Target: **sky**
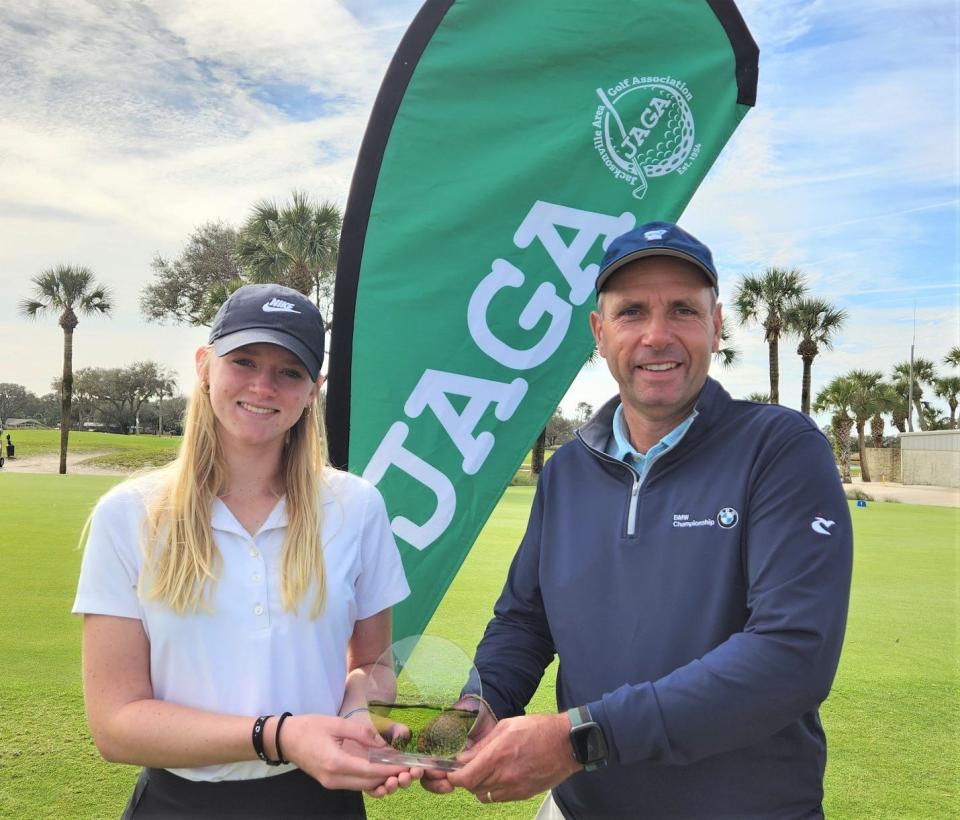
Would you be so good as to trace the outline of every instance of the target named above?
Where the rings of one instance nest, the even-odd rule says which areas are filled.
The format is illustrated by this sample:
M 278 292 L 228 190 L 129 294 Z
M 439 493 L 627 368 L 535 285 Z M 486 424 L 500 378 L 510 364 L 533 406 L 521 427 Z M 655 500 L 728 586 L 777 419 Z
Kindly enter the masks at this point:
M 410 0 L 282 0 L 271 5 L 242 0 L 23 0 L 0 9 L 0 337 L 0 378 L 43 395 L 62 368 L 62 335 L 54 318 L 31 323 L 17 312 L 35 274 L 59 264 L 85 265 L 114 292 L 114 317 L 81 317 L 74 339 L 74 366 L 120 367 L 149 358 L 175 371 L 182 390 L 193 388 L 193 351 L 206 340 L 206 329 L 146 324 L 139 310 L 139 294 L 152 277 L 150 262 L 157 254 L 175 258 L 196 226 L 216 219 L 239 226 L 257 199 L 285 200 L 294 187 L 344 206 L 369 112 L 391 55 L 421 3 Z M 813 292 L 847 311 L 849 317 L 832 350 L 814 360 L 813 391 L 854 367 L 884 370 L 908 358 L 915 332 L 915 353 L 937 362 L 960 341 L 960 65 L 958 0 L 741 0 L 737 4 L 761 49 L 758 99 L 678 221 L 712 247 L 721 277 L 721 301 L 729 299 L 739 278 L 774 265 L 803 270 Z M 735 397 L 768 390 L 767 349 L 759 328 L 736 328 L 732 344 L 741 351 L 736 367 L 712 371 Z M 617 390 L 603 361 L 583 369 L 562 403 L 568 415 L 581 400 L 597 407 Z M 794 339 L 781 342 L 781 403 L 799 408 L 801 367 Z

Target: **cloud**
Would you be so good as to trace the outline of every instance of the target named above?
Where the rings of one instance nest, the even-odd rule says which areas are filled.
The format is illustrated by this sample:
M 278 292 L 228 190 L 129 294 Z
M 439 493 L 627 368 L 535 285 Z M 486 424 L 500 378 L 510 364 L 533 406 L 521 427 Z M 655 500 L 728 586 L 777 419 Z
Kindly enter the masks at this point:
M 302 84 L 325 98 L 345 97 L 363 99 L 369 96 L 371 73 L 378 83 L 385 67 L 385 53 L 377 47 L 376 36 L 359 24 L 342 3 L 331 0 L 287 0 L 274 4 L 240 3 L 219 0 L 197 3 L 186 0 L 164 0 L 150 4 L 160 26 L 179 39 L 187 58 L 209 67 L 222 82 L 235 88 L 280 82 L 286 85 Z
M 114 289 L 116 319 L 84 322 L 78 331 L 78 364 L 121 365 L 134 358 L 176 359 L 188 365 L 205 331 L 153 327 L 144 335 L 137 305 L 153 254 L 176 255 L 194 226 L 216 218 L 238 224 L 256 199 L 285 197 L 296 187 L 343 205 L 369 109 L 394 46 L 413 10 L 403 5 L 377 11 L 363 3 L 283 2 L 269 6 L 220 2 L 165 2 L 22 3 L 5 10 L 0 25 L 0 103 L 5 113 L 0 125 L 0 264 L 7 289 L 17 295 L 0 310 L 0 333 L 33 352 L 29 357 L 7 356 L 4 377 L 43 392 L 60 368 L 57 326 L 25 325 L 16 314 L 16 302 L 29 291 L 28 278 L 59 262 L 87 265 Z
M 237 225 L 257 198 L 284 198 L 294 186 L 344 204 L 368 113 L 393 50 L 420 0 L 287 0 L 268 6 L 237 2 L 28 0 L 5 7 L 0 24 L 0 280 L 13 297 L 0 307 L 0 332 L 6 352 L 3 378 L 43 391 L 60 368 L 60 333 L 55 324 L 30 326 L 16 316 L 16 301 L 27 293 L 29 276 L 60 262 L 89 265 L 116 292 L 117 314 L 113 320 L 87 320 L 78 330 L 78 361 L 116 367 L 144 357 L 184 366 L 182 384 L 190 384 L 189 358 L 205 331 L 143 325 L 136 305 L 154 254 L 176 255 L 196 225 L 217 218 Z M 842 4 L 823 0 L 739 0 L 738 5 L 762 50 L 758 106 L 744 120 L 684 214 L 682 222 L 712 246 L 721 271 L 721 296 L 728 301 L 740 276 L 774 265 L 804 269 L 813 290 L 850 311 L 851 321 L 833 352 L 824 353 L 814 366 L 815 388 L 864 359 L 884 367 L 908 356 L 914 300 L 918 311 L 917 349 L 936 359 L 957 340 L 958 310 L 956 9 L 952 0 L 847 0 Z M 737 330 L 742 360 L 733 371 L 714 370 L 736 396 L 766 388 L 766 347 L 756 330 Z M 603 364 L 586 369 L 573 388 L 594 405 L 616 390 Z M 783 393 L 787 402 L 799 403 L 799 361 L 790 342 L 782 345 Z

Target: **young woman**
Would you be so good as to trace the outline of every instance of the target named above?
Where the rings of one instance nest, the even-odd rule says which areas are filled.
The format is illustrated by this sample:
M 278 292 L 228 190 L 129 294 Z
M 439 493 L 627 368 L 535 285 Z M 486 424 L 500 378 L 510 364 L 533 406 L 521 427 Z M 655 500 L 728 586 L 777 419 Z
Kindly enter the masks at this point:
M 274 285 L 249 285 L 234 292 L 215 317 L 209 344 L 196 352 L 198 385 L 190 402 L 180 454 L 170 466 L 120 485 L 100 500 L 91 518 L 74 611 L 83 614 L 83 674 L 86 710 L 94 741 L 106 760 L 145 766 L 123 817 L 364 817 L 361 790 L 379 798 L 409 784 L 422 772 L 367 762 L 368 748 L 384 744 L 364 711 L 367 672 L 391 641 L 390 607 L 409 593 L 381 496 L 368 482 L 328 467 L 318 401 L 324 346 L 323 324 L 317 308 L 299 292 Z

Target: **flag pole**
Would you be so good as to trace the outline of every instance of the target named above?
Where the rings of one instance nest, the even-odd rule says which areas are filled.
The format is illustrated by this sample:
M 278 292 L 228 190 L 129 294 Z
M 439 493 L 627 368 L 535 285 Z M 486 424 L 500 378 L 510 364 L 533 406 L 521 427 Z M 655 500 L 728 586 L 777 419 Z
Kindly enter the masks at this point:
M 908 392 L 908 402 L 907 425 L 909 432 L 914 432 L 913 427 L 912 418 L 913 406 L 912 402 L 913 398 L 913 387 L 914 379 L 913 375 L 914 363 L 915 333 L 916 335 L 916 301 L 915 299 L 913 322 L 913 332 L 910 353 L 910 362 Z

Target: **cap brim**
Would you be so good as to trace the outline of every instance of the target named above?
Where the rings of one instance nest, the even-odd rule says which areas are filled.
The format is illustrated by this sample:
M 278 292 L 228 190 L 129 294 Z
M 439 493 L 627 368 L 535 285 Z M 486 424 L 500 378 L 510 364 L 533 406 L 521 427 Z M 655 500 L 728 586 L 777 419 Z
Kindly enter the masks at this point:
M 284 333 L 273 329 L 261 328 L 253 328 L 228 334 L 215 340 L 213 346 L 217 356 L 223 356 L 242 346 L 258 343 L 266 343 L 278 345 L 286 349 L 298 357 L 308 372 L 312 380 L 316 381 L 320 374 L 321 364 L 306 346 L 293 336 Z
M 624 266 L 640 259 L 653 256 L 668 256 L 683 259 L 691 263 L 706 276 L 714 290 L 718 292 L 718 280 L 713 272 L 692 255 L 668 248 L 655 247 L 641 249 L 625 255 L 611 263 L 598 277 L 596 285 L 596 293 L 600 292 L 610 277 Z

